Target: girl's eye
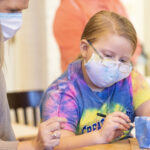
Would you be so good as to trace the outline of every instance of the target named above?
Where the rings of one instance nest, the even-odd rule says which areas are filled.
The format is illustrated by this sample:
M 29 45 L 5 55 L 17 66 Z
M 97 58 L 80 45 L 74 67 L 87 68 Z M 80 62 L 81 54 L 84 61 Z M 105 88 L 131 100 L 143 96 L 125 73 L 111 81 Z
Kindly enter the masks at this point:
M 129 62 L 126 60 L 120 60 L 120 62 L 125 63 Z
M 104 54 L 104 56 L 108 58 L 112 58 L 112 56 L 107 54 Z

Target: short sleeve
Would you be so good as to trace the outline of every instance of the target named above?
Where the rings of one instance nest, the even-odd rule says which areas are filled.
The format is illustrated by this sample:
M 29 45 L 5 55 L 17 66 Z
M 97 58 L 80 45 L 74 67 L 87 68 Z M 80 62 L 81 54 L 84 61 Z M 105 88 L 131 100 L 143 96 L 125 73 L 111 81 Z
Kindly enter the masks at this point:
M 64 129 L 67 130 L 74 132 L 76 131 L 77 126 L 79 118 L 78 112 L 78 108 L 75 100 L 72 95 L 71 95 L 66 92 L 61 92 L 57 90 L 51 90 L 53 91 L 46 92 L 44 98 L 43 96 L 42 111 L 42 120 L 44 121 L 50 118 L 55 117 L 63 117 L 67 119 L 67 123 L 64 124 Z
M 131 76 L 132 82 L 133 94 L 133 98 L 134 110 L 136 110 L 140 105 L 149 100 L 150 100 L 150 85 L 148 84 L 146 80 L 141 74 L 134 70 L 133 72 L 132 70 Z

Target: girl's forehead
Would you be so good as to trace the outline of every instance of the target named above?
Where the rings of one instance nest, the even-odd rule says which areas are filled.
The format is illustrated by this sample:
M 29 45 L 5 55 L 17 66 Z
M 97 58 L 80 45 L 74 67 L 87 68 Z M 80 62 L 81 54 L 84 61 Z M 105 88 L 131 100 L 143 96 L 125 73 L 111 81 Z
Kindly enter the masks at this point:
M 111 35 L 103 36 L 98 39 L 94 44 L 98 50 L 103 51 L 111 52 L 114 53 L 127 54 L 132 55 L 133 51 L 133 48 L 131 42 L 126 38 L 118 35 L 112 34 Z

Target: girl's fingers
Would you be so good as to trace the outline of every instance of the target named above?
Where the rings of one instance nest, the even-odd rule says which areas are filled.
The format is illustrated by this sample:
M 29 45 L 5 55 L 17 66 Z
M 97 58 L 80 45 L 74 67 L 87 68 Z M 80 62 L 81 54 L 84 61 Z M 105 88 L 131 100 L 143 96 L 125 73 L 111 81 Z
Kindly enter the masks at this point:
M 117 117 L 113 117 L 112 120 L 112 121 L 120 124 L 124 126 L 126 130 L 130 128 L 130 126 L 126 121 L 121 118 Z
M 118 123 L 115 123 L 113 124 L 114 130 L 120 130 L 123 131 L 127 129 L 123 126 L 123 125 Z
M 113 117 L 119 117 L 126 121 L 127 122 L 131 122 L 131 121 L 127 115 L 125 113 L 121 112 L 115 112 L 111 114 Z
M 123 131 L 119 130 L 116 130 L 116 132 L 115 137 L 119 137 L 123 135 L 124 134 Z

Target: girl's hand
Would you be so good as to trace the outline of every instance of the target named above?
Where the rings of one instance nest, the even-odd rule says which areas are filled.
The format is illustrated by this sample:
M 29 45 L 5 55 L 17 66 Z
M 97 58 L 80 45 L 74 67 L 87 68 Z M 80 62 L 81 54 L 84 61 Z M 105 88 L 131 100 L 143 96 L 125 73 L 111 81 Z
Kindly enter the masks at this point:
M 127 123 L 131 122 L 128 116 L 122 112 L 114 112 L 110 114 L 106 117 L 102 127 L 100 131 L 100 136 L 102 137 L 103 141 L 103 143 L 108 143 L 110 142 L 117 137 L 123 135 L 123 131 L 128 130 L 130 127 L 131 126 Z

